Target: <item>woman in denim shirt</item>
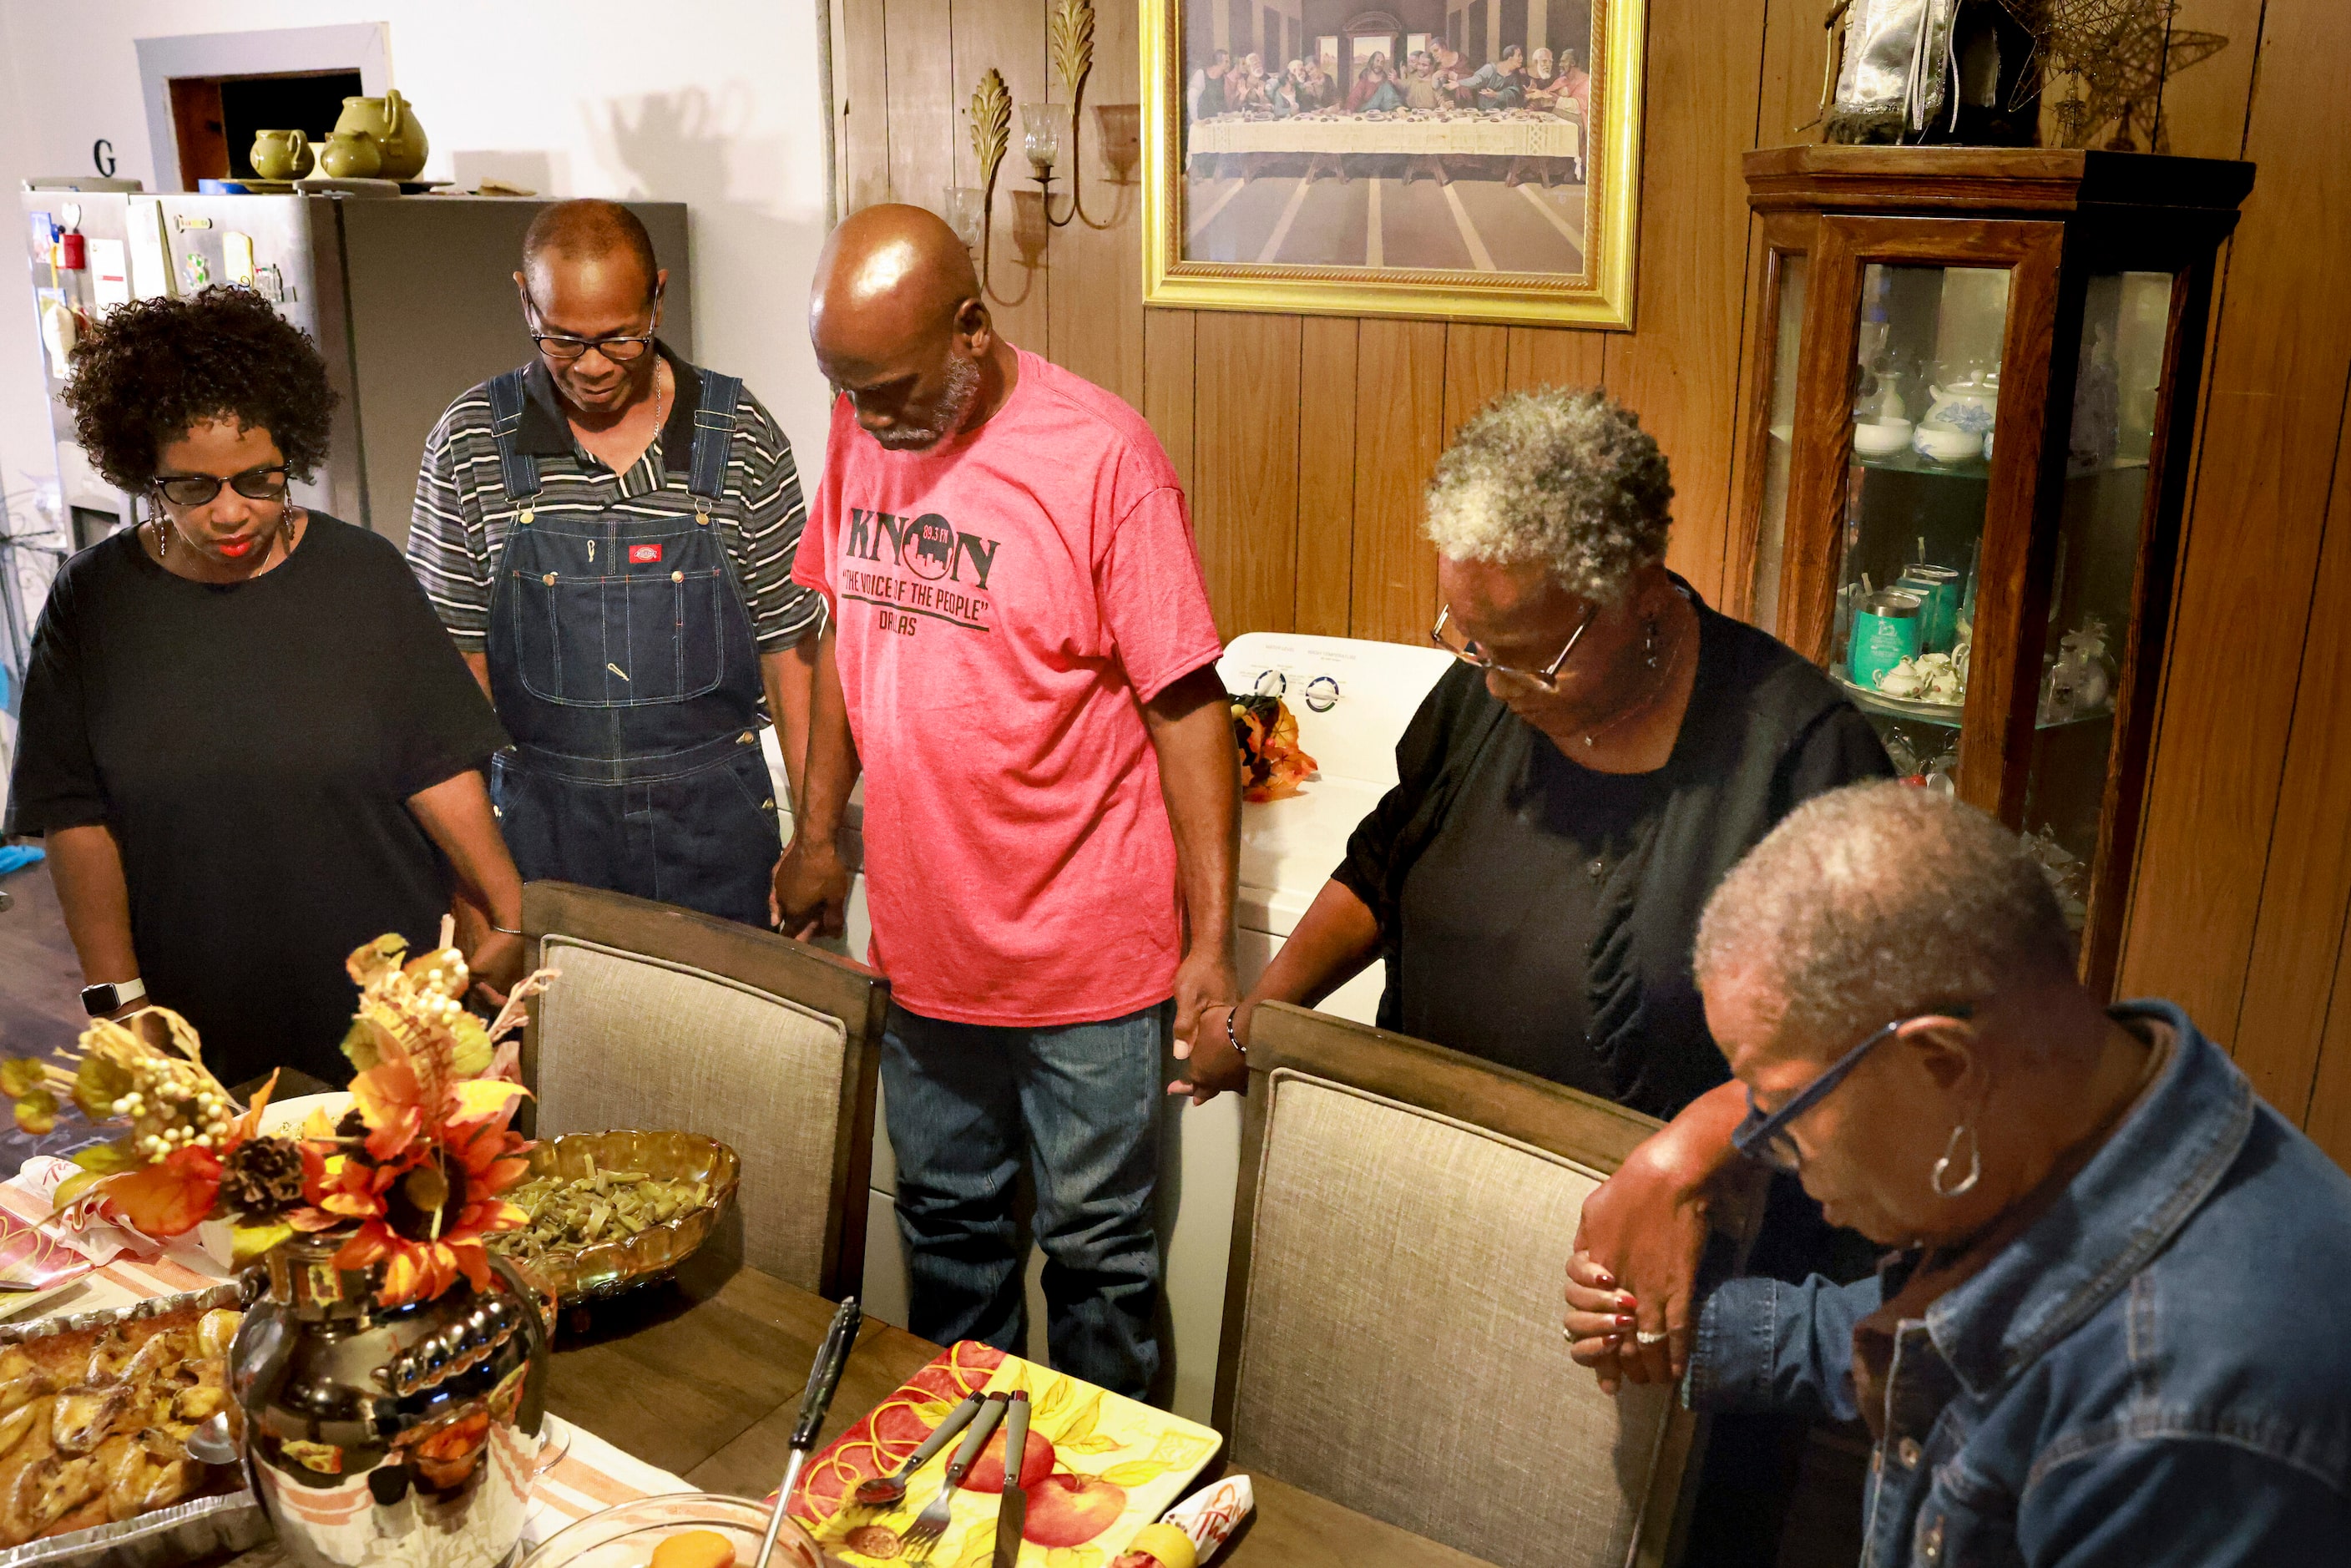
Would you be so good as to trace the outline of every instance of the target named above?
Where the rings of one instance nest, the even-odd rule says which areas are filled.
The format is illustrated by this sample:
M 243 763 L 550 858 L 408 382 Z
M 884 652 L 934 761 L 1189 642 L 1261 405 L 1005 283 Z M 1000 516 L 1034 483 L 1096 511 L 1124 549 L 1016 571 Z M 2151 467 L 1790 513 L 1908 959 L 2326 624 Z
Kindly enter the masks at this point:
M 2351 1562 L 2351 1340 L 2341 1302 L 2351 1280 L 2351 1178 L 2266 1104 L 2222 1052 L 2167 1002 L 2105 1007 L 2075 979 L 2067 933 L 2040 870 L 2012 835 L 1973 810 L 1901 785 L 1868 784 L 1820 797 L 1795 810 L 1720 883 L 1701 923 L 1695 962 L 1709 1022 L 1750 1103 L 1734 1144 L 1750 1157 L 1796 1172 L 1830 1218 L 1892 1249 L 1876 1278 L 1850 1286 L 1735 1279 L 1702 1294 L 1683 1393 L 1698 1410 L 1784 1409 L 1867 1422 L 1876 1440 L 1865 1504 L 1865 1564 L 2294 1564 Z M 1635 1300 L 1606 1270 L 1582 1253 L 1571 1266 L 1566 1324 L 1575 1359 L 1614 1381 L 1640 1377 Z

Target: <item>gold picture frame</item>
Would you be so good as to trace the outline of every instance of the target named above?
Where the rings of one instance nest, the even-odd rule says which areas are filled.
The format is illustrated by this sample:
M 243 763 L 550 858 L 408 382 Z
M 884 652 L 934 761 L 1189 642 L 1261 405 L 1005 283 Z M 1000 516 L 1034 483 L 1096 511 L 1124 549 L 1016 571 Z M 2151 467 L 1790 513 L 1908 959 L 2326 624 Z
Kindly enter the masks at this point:
M 1378 64 L 1360 55 L 1376 36 L 1290 37 L 1310 54 L 1273 67 L 1274 102 L 1260 108 L 1255 92 L 1269 74 L 1247 72 L 1249 99 L 1227 87 L 1209 99 L 1201 90 L 1217 51 L 1202 48 L 1225 23 L 1226 0 L 1142 0 L 1144 304 L 1170 308 L 1447 319 L 1621 329 L 1633 328 L 1646 0 L 1531 0 L 1550 14 L 1589 6 L 1588 96 L 1572 138 L 1533 112 L 1496 112 L 1489 90 L 1473 113 L 1458 76 L 1436 111 L 1378 109 Z M 1343 91 L 1375 107 L 1361 114 L 1328 99 L 1314 115 L 1280 108 L 1284 98 L 1331 90 L 1326 66 L 1338 59 Z M 1484 65 L 1449 34 L 1405 34 L 1396 23 L 1394 54 L 1422 39 Z M 1391 85 L 1431 97 L 1420 49 Z M 1499 5 L 1441 0 L 1448 29 L 1463 16 L 1489 18 Z M 1479 53 L 1502 62 L 1512 43 L 1491 20 Z M 1271 0 L 1260 37 L 1304 7 Z M 1387 235 L 1409 242 L 1394 247 L 1445 265 L 1395 266 Z M 1510 156 L 1497 149 L 1572 147 L 1580 156 Z M 1552 170 L 1563 164 L 1581 179 L 1554 195 Z M 1308 210 L 1323 214 L 1315 229 L 1298 226 Z M 1244 106 L 1201 114 L 1207 101 Z M 1565 191 L 1581 183 L 1580 214 Z M 1572 68 L 1546 47 L 1562 78 Z M 1572 249 L 1579 269 L 1562 269 Z

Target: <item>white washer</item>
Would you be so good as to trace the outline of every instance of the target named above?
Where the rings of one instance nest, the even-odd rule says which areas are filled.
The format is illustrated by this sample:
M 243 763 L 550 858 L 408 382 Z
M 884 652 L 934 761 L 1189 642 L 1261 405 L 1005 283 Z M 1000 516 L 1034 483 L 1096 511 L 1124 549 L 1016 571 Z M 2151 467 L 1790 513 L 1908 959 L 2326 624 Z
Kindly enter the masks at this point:
M 1451 658 L 1436 648 L 1285 633 L 1249 633 L 1230 643 L 1217 667 L 1228 691 L 1280 695 L 1299 721 L 1301 745 L 1319 769 L 1290 800 L 1244 806 L 1237 925 L 1240 982 L 1253 984 L 1340 862 L 1353 828 L 1396 780 L 1394 746 Z M 1241 1101 L 1227 1094 L 1201 1108 L 1171 1101 L 1160 1188 L 1175 1411 L 1205 1424 L 1211 1412 L 1238 1176 Z M 893 1209 L 896 1171 L 883 1125 L 876 1124 L 862 1305 L 887 1322 L 906 1322 L 907 1283 Z M 1322 1003 L 1322 1010 L 1362 1022 L 1373 1022 L 1384 976 L 1376 963 Z M 838 949 L 863 962 L 871 938 L 859 836 L 844 834 L 853 873 L 846 939 Z M 1045 1312 L 1039 1280 L 1043 1256 L 1032 1249 L 1028 1272 L 1030 1358 L 1045 1360 Z M 789 798 L 772 730 L 764 737 L 779 801 Z M 862 821 L 862 790 L 852 800 L 850 821 Z
M 1237 918 L 1238 980 L 1252 986 L 1343 859 L 1349 835 L 1397 779 L 1394 747 L 1451 658 L 1437 648 L 1299 634 L 1246 633 L 1229 644 L 1217 668 L 1229 692 L 1280 695 L 1299 721 L 1301 747 L 1317 763 L 1317 773 L 1290 800 L 1243 806 Z M 1185 1103 L 1168 1143 L 1178 1151 L 1173 1176 L 1174 1218 L 1167 1242 L 1165 1288 L 1173 1326 L 1173 1409 L 1190 1419 L 1210 1420 L 1238 1172 L 1242 1101 L 1227 1093 L 1199 1108 Z M 1385 975 L 1377 962 L 1323 1000 L 1319 1009 L 1360 1022 L 1374 1022 Z

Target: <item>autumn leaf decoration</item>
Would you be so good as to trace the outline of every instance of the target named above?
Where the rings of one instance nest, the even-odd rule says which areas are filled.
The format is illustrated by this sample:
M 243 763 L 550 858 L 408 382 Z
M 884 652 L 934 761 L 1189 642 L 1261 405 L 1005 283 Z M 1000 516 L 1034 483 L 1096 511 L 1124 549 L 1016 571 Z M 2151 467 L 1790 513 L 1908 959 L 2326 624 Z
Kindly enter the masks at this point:
M 80 1169 L 54 1193 L 57 1218 L 74 1228 L 102 1219 L 129 1225 L 157 1240 L 183 1234 L 210 1218 L 231 1222 L 240 1265 L 299 1231 L 352 1230 L 335 1260 L 344 1269 L 385 1264 L 383 1299 L 392 1303 L 439 1294 L 461 1274 L 484 1286 L 489 1278 L 482 1237 L 523 1224 L 521 1213 L 496 1196 L 524 1175 L 526 1142 L 507 1128 L 522 1087 L 490 1077 L 499 1038 L 521 1025 L 526 999 L 544 988 L 553 971 L 540 971 L 517 986 L 497 1020 L 486 1024 L 462 1007 L 471 978 L 444 919 L 440 947 L 409 961 L 404 938 L 388 935 L 354 951 L 346 967 L 361 991 L 359 1010 L 342 1048 L 354 1065 L 353 1110 L 336 1124 L 317 1114 L 298 1135 L 262 1136 L 258 1131 L 277 1075 L 242 1110 L 204 1063 L 198 1031 L 172 1009 L 152 1007 L 120 1020 L 99 1019 L 55 1062 L 21 1059 L 0 1063 L 0 1084 L 27 1132 L 51 1131 L 67 1098 L 93 1124 L 128 1124 L 124 1135 L 72 1155 Z
M 1318 764 L 1300 747 L 1298 720 L 1280 698 L 1262 693 L 1230 698 L 1234 734 L 1243 772 L 1243 799 L 1254 804 L 1278 800 L 1300 794 L 1302 783 L 1314 775 Z
M 463 1277 L 482 1290 L 491 1282 L 486 1237 L 526 1224 L 525 1213 L 498 1196 L 526 1175 L 528 1144 L 507 1124 L 525 1091 L 519 1084 L 489 1076 L 499 1038 L 521 1024 L 527 998 L 544 988 L 553 971 L 540 970 L 517 986 L 496 1020 L 486 1025 L 461 1005 L 471 978 L 444 926 L 443 946 L 404 964 L 405 944 L 394 935 L 356 949 L 346 967 L 360 990 L 360 1003 L 342 1049 L 358 1071 L 351 1086 L 355 1108 L 331 1127 L 317 1113 L 302 1134 L 306 1207 L 287 1216 L 287 1224 L 307 1233 L 357 1228 L 334 1257 L 337 1267 L 352 1270 L 382 1265 L 379 1298 L 388 1305 L 436 1297 Z

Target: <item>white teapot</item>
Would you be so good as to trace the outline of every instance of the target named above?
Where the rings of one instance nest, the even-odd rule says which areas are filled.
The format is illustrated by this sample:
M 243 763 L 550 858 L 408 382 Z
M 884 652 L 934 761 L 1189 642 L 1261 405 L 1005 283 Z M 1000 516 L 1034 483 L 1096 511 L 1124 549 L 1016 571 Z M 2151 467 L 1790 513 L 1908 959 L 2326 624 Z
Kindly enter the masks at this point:
M 1930 406 L 1922 423 L 1937 423 L 1985 437 L 1995 423 L 1999 390 L 1996 377 L 1971 375 L 1947 384 L 1929 385 Z

